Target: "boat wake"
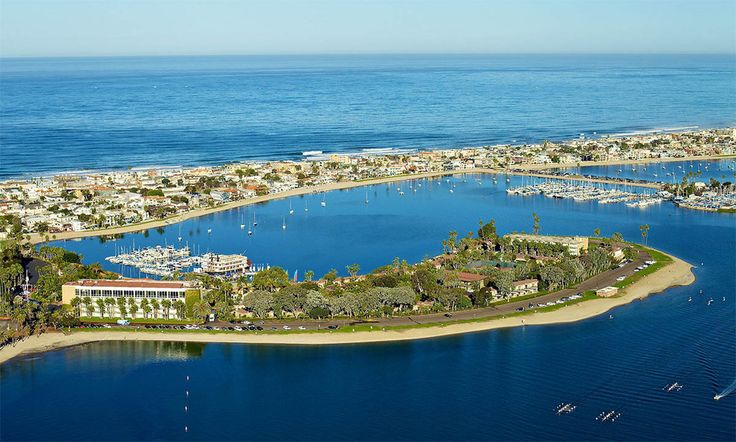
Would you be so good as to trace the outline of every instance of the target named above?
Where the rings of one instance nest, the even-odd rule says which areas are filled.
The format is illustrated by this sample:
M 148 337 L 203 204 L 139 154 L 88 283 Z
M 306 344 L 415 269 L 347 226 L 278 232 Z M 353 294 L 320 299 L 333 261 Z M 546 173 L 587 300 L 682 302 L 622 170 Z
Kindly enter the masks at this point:
M 715 395 L 713 398 L 715 400 L 719 400 L 722 398 L 727 396 L 736 390 L 736 380 L 734 380 L 727 388 L 720 393 Z

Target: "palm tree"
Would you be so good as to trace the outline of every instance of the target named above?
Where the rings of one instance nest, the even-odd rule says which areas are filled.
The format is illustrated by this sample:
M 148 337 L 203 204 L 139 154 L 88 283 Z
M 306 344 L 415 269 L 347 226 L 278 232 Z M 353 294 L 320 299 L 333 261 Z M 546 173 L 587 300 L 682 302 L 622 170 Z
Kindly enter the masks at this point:
M 535 235 L 539 235 L 540 225 L 540 217 L 534 212 L 532 213 L 533 221 L 533 230 Z
M 157 319 L 160 306 L 160 304 L 158 300 L 154 298 L 150 301 L 150 305 L 153 311 L 154 318 Z
M 177 313 L 178 319 L 184 319 L 185 308 L 186 306 L 184 302 L 180 300 L 176 300 L 173 304 L 174 308 Z
M 148 299 L 143 298 L 140 303 L 140 307 L 143 311 L 144 315 L 144 318 L 147 319 L 149 314 L 151 310 Z
M 80 316 L 80 305 L 82 301 L 79 297 L 76 297 L 71 300 L 71 306 L 73 307 L 76 318 Z
M 126 298 L 122 297 L 118 297 L 116 300 L 120 317 L 122 319 L 124 319 L 127 314 L 126 302 Z
M 646 246 L 647 244 L 648 232 L 650 228 L 648 224 L 645 224 L 640 226 L 641 236 L 645 243 Z
M 113 317 L 114 316 L 113 309 L 115 305 L 115 301 L 113 298 L 109 297 L 104 299 L 104 302 L 107 307 L 108 311 L 108 315 L 109 317 Z
M 172 303 L 169 299 L 164 299 L 161 303 L 161 305 L 164 310 L 163 311 L 165 319 L 169 319 L 170 310 Z
M 93 316 L 94 312 L 94 307 L 92 299 L 88 296 L 82 299 L 85 306 L 86 316 L 90 317 Z
M 101 298 L 97 298 L 96 301 L 96 303 L 100 312 L 100 317 L 103 318 L 104 318 L 105 314 L 105 301 Z
M 131 316 L 134 320 L 137 316 L 137 312 L 139 309 L 139 307 L 134 298 L 130 298 L 128 299 L 129 305 L 129 311 L 131 315 Z

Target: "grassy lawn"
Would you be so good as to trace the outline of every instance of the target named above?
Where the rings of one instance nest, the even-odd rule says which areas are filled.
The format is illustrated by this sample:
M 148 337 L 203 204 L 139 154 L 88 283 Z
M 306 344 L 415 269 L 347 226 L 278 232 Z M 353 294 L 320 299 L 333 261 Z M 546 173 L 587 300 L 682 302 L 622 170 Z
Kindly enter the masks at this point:
M 517 297 L 509 298 L 505 300 L 497 301 L 489 304 L 489 306 L 496 306 L 506 304 L 513 302 L 523 301 L 528 300 L 534 299 L 548 294 L 550 292 L 543 290 L 538 292 L 527 295 Z

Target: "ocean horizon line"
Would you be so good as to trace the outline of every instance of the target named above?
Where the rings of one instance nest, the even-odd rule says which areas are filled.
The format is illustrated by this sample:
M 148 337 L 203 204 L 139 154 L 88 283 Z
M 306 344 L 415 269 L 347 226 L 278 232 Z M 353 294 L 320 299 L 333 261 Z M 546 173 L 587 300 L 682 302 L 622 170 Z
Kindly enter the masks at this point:
M 278 58 L 345 57 L 387 57 L 414 56 L 418 57 L 429 56 L 461 57 L 468 56 L 612 56 L 702 56 L 706 57 L 713 56 L 732 56 L 736 64 L 736 53 L 722 52 L 591 52 L 584 51 L 578 52 L 407 52 L 399 51 L 397 52 L 332 52 L 294 53 L 290 52 L 278 53 L 229 53 L 211 54 L 199 53 L 187 54 L 183 53 L 141 54 L 80 54 L 46 55 L 35 54 L 23 55 L 12 55 L 8 56 L 0 54 L 0 61 L 26 60 L 87 59 L 118 58 L 122 59 L 143 58 L 234 58 L 238 57 L 249 58 L 261 58 L 274 57 Z

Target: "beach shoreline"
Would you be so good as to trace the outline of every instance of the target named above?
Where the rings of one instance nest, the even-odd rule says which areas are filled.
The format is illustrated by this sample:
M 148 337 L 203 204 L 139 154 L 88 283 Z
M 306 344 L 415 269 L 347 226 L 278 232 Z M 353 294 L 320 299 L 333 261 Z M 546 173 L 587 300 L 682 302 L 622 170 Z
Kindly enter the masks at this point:
M 666 162 L 714 160 L 736 158 L 736 155 L 693 156 L 692 157 L 617 161 L 584 162 L 577 164 L 561 164 L 557 163 L 533 165 L 516 165 L 514 170 L 486 168 L 474 168 L 400 175 L 355 181 L 345 181 L 298 188 L 287 191 L 234 201 L 214 207 L 198 209 L 163 219 L 113 228 L 56 233 L 54 238 L 46 234 L 34 233 L 30 235 L 30 243 L 34 245 L 47 242 L 46 237 L 49 236 L 49 241 L 69 240 L 89 237 L 114 235 L 137 232 L 178 224 L 187 220 L 237 208 L 302 195 L 348 189 L 372 185 L 378 185 L 396 182 L 455 175 L 472 174 L 504 174 L 522 176 L 532 176 L 556 179 L 570 179 L 607 184 L 620 184 L 620 181 L 610 180 L 603 177 L 589 178 L 564 176 L 542 175 L 538 171 L 560 168 L 569 168 L 581 166 L 601 166 Z M 633 186 L 658 189 L 660 185 L 653 183 L 627 183 Z
M 30 337 L 0 349 L 0 364 L 16 357 L 94 342 L 107 341 L 154 341 L 275 345 L 341 345 L 394 342 L 436 338 L 513 327 L 551 325 L 572 323 L 601 315 L 613 309 L 664 291 L 672 287 L 689 285 L 695 281 L 691 264 L 668 254 L 673 262 L 655 272 L 642 278 L 623 290 L 621 295 L 609 298 L 599 298 L 563 307 L 550 312 L 540 312 L 527 315 L 485 319 L 469 322 L 423 327 L 352 332 L 347 331 L 308 333 L 268 333 L 260 334 L 150 331 L 146 330 L 124 331 L 75 331 L 67 333 L 55 332 Z

